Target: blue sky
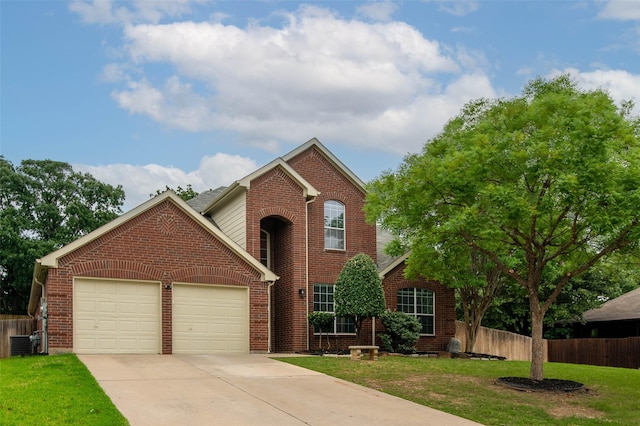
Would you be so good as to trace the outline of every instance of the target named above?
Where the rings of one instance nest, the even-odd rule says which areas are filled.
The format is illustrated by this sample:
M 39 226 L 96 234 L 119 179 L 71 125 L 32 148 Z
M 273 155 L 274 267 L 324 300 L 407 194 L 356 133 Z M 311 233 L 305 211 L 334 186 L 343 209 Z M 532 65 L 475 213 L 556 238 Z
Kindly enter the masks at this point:
M 1 57 L 0 92 L 0 154 L 17 166 L 24 159 L 53 159 L 71 163 L 78 170 L 89 172 L 106 183 L 123 185 L 127 195 L 126 210 L 146 200 L 155 190 L 191 184 L 199 191 L 228 184 L 316 136 L 365 182 L 400 164 L 405 154 L 419 151 L 466 102 L 481 97 L 511 96 L 519 93 L 529 79 L 569 72 L 584 89 L 605 88 L 616 101 L 640 99 L 640 1 L 323 1 L 309 2 L 277 1 L 24 1 L 0 0 Z

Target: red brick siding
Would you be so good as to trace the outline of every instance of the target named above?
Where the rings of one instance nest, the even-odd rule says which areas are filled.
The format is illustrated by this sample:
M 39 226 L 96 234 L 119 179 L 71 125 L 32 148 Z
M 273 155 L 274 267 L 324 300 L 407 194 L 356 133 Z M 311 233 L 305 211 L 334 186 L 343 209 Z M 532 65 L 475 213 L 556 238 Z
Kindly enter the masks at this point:
M 158 281 L 162 283 L 162 353 L 171 353 L 172 348 L 171 311 L 171 289 L 164 289 L 165 285 L 174 282 L 186 282 L 248 286 L 250 290 L 250 303 L 265 306 L 267 296 L 266 286 L 260 282 L 259 274 L 170 200 L 165 201 L 119 226 L 97 239 L 83 246 L 59 260 L 59 268 L 50 268 L 47 279 L 47 296 L 49 307 L 49 348 L 53 349 L 73 349 L 73 313 L 72 294 L 74 277 L 86 277 Z M 255 351 L 266 351 L 267 329 L 265 317 L 251 315 L 250 323 L 250 350 Z
M 289 160 L 288 164 L 302 176 L 321 193 L 314 202 L 309 204 L 309 285 L 307 289 L 309 313 L 313 310 L 313 284 L 318 283 L 334 283 L 348 259 L 359 253 L 365 253 L 376 261 L 376 227 L 366 223 L 363 208 L 366 195 L 320 153 L 314 147 Z M 345 205 L 345 251 L 324 249 L 324 201 L 337 200 Z M 331 337 L 332 347 L 337 344 L 342 348 L 355 343 L 355 335 L 347 336 Z M 309 335 L 309 349 L 318 348 L 318 336 L 314 336 L 312 326 L 305 330 Z M 370 341 L 371 329 L 369 324 L 363 324 L 362 341 Z M 306 311 L 305 317 L 300 319 L 306 324 Z
M 246 199 L 247 251 L 256 258 L 260 258 L 260 231 L 261 225 L 271 233 L 272 249 L 271 269 L 280 277 L 272 288 L 272 350 L 279 352 L 292 352 L 306 349 L 306 312 L 303 299 L 299 297 L 298 290 L 306 286 L 306 265 L 305 234 L 306 201 L 301 186 L 291 179 L 281 168 L 277 167 L 252 181 Z
M 455 336 L 455 297 L 454 290 L 449 288 L 437 281 L 418 279 L 414 281 L 410 281 L 404 278 L 404 265 L 401 264 L 392 271 L 385 277 L 384 282 L 385 297 L 388 308 L 394 311 L 397 310 L 397 290 L 401 288 L 413 287 L 418 288 L 425 288 L 434 292 L 435 302 L 435 330 L 435 336 L 421 336 L 416 346 L 417 350 L 422 352 L 433 351 L 444 351 L 450 339 Z M 382 331 L 383 327 L 378 325 L 377 330 Z

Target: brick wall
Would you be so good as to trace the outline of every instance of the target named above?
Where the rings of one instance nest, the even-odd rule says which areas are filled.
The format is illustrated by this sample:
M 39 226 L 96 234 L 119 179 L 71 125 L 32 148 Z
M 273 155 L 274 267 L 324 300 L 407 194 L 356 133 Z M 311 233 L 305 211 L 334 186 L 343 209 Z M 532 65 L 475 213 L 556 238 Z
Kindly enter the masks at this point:
M 307 291 L 308 312 L 313 311 L 313 283 L 335 283 L 347 260 L 359 253 L 367 253 L 375 262 L 376 256 L 376 228 L 366 223 L 363 210 L 365 194 L 337 169 L 319 152 L 314 147 L 289 160 L 288 164 L 315 187 L 321 193 L 314 202 L 309 204 L 309 281 Z M 337 200 L 345 205 L 345 250 L 325 250 L 324 245 L 324 203 L 329 200 Z M 350 344 L 355 344 L 355 334 L 345 336 L 331 337 L 332 347 L 339 346 L 344 349 Z M 309 349 L 318 348 L 318 336 L 314 336 L 312 326 L 304 331 L 308 333 Z M 363 324 L 362 341 L 370 341 L 371 327 L 369 322 Z M 306 324 L 306 314 L 301 320 Z
M 49 310 L 49 346 L 52 352 L 73 349 L 73 277 L 86 277 L 157 281 L 162 283 L 162 353 L 172 353 L 171 327 L 172 290 L 164 288 L 166 283 L 178 282 L 248 286 L 250 290 L 250 303 L 259 309 L 259 305 L 266 306 L 267 288 L 256 271 L 171 201 L 166 200 L 76 250 L 59 260 L 59 268 L 50 268 L 47 278 L 47 295 Z M 266 314 L 256 315 L 250 315 L 250 349 L 254 351 L 266 351 L 268 334 Z
M 271 233 L 271 270 L 280 277 L 272 288 L 272 350 L 279 352 L 288 352 L 304 350 L 306 346 L 305 324 L 300 322 L 300 318 L 306 316 L 306 310 L 297 292 L 306 285 L 306 260 L 305 240 L 306 201 L 301 186 L 291 179 L 279 166 L 252 180 L 246 199 L 247 251 L 256 258 L 260 259 L 260 227 Z
M 427 280 L 422 278 L 411 281 L 404 278 L 404 265 L 401 264 L 388 274 L 387 274 L 384 280 L 384 288 L 387 307 L 393 311 L 397 310 L 397 290 L 401 288 L 413 287 L 418 288 L 425 288 L 434 292 L 435 310 L 434 326 L 435 336 L 421 336 L 415 348 L 420 352 L 435 351 L 444 351 L 450 339 L 455 336 L 456 329 L 455 320 L 455 295 L 454 290 L 449 288 L 437 281 Z M 382 326 L 379 326 L 378 330 L 382 330 Z

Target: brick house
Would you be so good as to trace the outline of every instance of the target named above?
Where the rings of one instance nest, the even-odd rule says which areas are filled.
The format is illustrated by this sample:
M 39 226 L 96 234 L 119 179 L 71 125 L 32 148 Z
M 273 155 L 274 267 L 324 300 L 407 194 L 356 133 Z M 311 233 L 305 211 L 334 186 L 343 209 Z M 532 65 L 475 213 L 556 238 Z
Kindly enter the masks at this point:
M 438 282 L 426 280 L 407 281 L 403 276 L 405 256 L 394 260 L 379 254 L 380 233 L 365 221 L 363 210 L 365 198 L 364 183 L 317 140 L 313 139 L 225 188 L 206 192 L 187 203 L 168 190 L 89 234 L 36 261 L 28 312 L 40 318 L 47 331 L 43 351 L 87 353 L 167 353 L 294 352 L 318 348 L 319 336 L 306 320 L 309 312 L 316 310 L 333 311 L 333 285 L 347 259 L 362 251 L 378 261 L 388 308 L 413 313 L 423 324 L 423 333 L 417 346 L 420 351 L 442 351 L 455 332 L 454 292 Z M 355 342 L 355 329 L 347 319 L 337 319 L 330 334 L 332 343 L 343 349 Z M 364 325 L 363 336 L 374 336 L 382 327 L 370 321 Z

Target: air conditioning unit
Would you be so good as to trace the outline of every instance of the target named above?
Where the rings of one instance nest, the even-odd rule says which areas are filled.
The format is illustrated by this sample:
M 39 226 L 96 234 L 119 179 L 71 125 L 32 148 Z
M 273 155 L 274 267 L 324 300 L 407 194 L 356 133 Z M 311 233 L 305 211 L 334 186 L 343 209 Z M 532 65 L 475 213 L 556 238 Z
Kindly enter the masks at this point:
M 17 356 L 32 355 L 32 346 L 29 335 L 15 335 L 10 337 L 10 356 Z

